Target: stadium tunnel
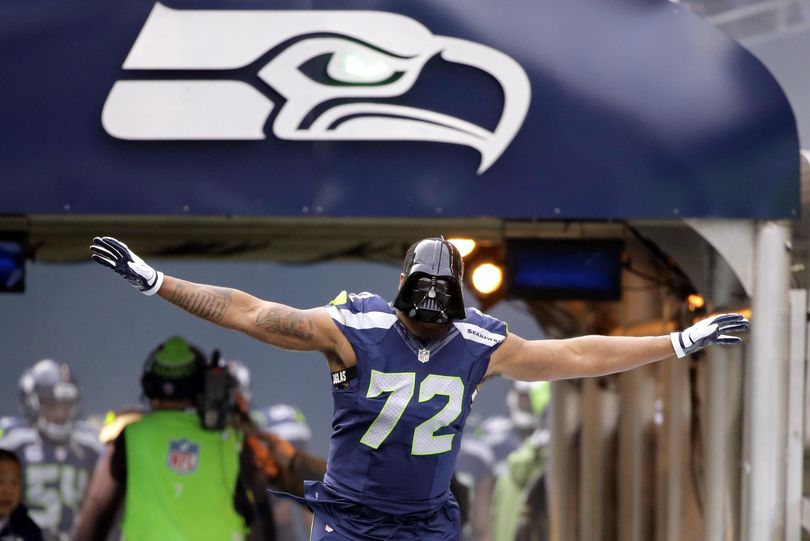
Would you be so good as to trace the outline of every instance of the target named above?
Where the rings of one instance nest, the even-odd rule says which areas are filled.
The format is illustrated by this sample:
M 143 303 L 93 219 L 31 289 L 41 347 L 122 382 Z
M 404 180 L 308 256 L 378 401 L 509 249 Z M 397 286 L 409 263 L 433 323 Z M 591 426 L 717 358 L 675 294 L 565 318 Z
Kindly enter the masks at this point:
M 772 331 L 791 336 L 784 358 L 803 361 L 784 365 L 785 371 L 762 367 L 759 378 L 762 389 L 752 388 L 757 368 L 757 338 L 751 337 L 744 348 L 708 350 L 686 362 L 674 358 L 619 375 L 554 383 L 549 486 L 554 539 L 604 539 L 701 538 L 711 530 L 737 535 L 747 519 L 740 499 L 764 481 L 741 476 L 755 452 L 778 453 L 778 438 L 752 435 L 758 407 L 791 445 L 793 461 L 774 463 L 771 471 L 785 500 L 790 480 L 802 472 L 801 457 L 808 442 L 789 441 L 788 434 L 806 421 L 804 403 L 795 399 L 778 407 L 761 398 L 765 391 L 771 396 L 803 396 L 805 353 L 793 351 L 804 343 L 803 314 L 807 312 L 810 224 L 810 168 L 807 151 L 802 153 L 802 220 L 790 222 L 687 220 L 680 221 L 521 221 L 497 219 L 405 219 L 65 216 L 40 215 L 0 217 L 0 232 L 21 241 L 26 260 L 62 262 L 86 261 L 88 239 L 101 230 L 128 240 L 146 257 L 195 260 L 232 260 L 295 263 L 358 259 L 399 264 L 406 247 L 415 239 L 438 234 L 475 239 L 479 247 L 466 258 L 468 269 L 480 258 L 502 263 L 508 282 L 493 294 L 477 296 L 484 309 L 505 298 L 522 300 L 549 338 L 588 334 L 643 335 L 668 333 L 708 313 L 739 310 L 750 315 L 753 300 L 754 330 L 763 311 L 756 308 L 755 294 L 764 287 L 755 275 L 783 269 L 790 274 L 790 317 L 794 327 Z M 620 291 L 555 290 L 547 285 L 515 287 L 509 250 L 537 251 L 528 263 L 535 265 L 567 248 L 587 257 L 606 248 L 619 254 L 598 272 L 619 273 Z
M 565 2 L 520 2 L 506 11 L 490 2 L 474 2 L 457 13 L 448 5 L 381 3 L 374 8 L 398 13 L 372 13 L 377 24 L 406 25 L 414 46 L 464 39 L 503 68 L 490 74 L 468 74 L 479 62 L 451 67 L 449 76 L 482 84 L 465 86 L 465 100 L 439 92 L 453 85 L 430 86 L 438 63 L 426 64 L 424 87 L 414 87 L 416 97 L 482 123 L 497 124 L 501 101 L 511 103 L 507 153 L 482 178 L 472 165 L 478 154 L 460 144 L 364 145 L 356 141 L 281 140 L 301 133 L 276 131 L 281 89 L 235 85 L 277 116 L 245 115 L 263 120 L 262 141 L 220 144 L 221 157 L 210 151 L 214 145 L 161 140 L 161 133 L 135 141 L 99 123 L 107 102 L 128 104 L 114 88 L 177 88 L 162 79 L 162 32 L 147 32 L 146 17 L 195 16 L 193 12 L 138 0 L 127 11 L 88 3 L 86 13 L 76 6 L 72 24 L 105 23 L 93 31 L 49 32 L 6 16 L 10 39 L 39 43 L 8 60 L 8 102 L 6 199 L 0 217 L 2 239 L 19 248 L 15 261 L 86 262 L 90 238 L 101 233 L 123 238 L 147 258 L 301 263 L 353 259 L 398 263 L 411 241 L 438 234 L 472 239 L 508 264 L 518 248 L 579 246 L 580 255 L 596 246 L 620 246 L 613 272 L 622 288 L 590 295 L 519 284 L 508 267 L 505 289 L 479 299 L 484 307 L 504 298 L 521 298 L 550 338 L 595 333 L 622 335 L 664 334 L 704 314 L 727 310 L 750 310 L 754 324 L 743 348 L 709 350 L 685 361 L 672 359 L 619 375 L 553 383 L 549 481 L 552 540 L 573 540 L 783 539 L 800 531 L 802 494 L 810 494 L 802 463 L 806 442 L 807 289 L 810 282 L 810 170 L 807 151 L 802 153 L 801 219 L 795 220 L 794 118 L 779 86 L 735 44 L 672 1 L 638 8 L 637 2 L 586 2 L 588 9 Z M 579 205 L 580 215 L 596 216 L 589 200 L 611 196 L 610 216 L 658 216 L 662 219 L 587 220 L 555 218 L 556 202 L 540 210 L 531 196 L 574 178 L 584 183 L 557 195 L 561 207 Z M 353 200 L 376 190 L 431 196 L 393 210 L 415 218 L 342 217 L 358 209 L 371 216 L 376 198 Z M 461 202 L 455 216 L 514 216 L 502 209 L 540 218 L 435 218 L 433 200 Z M 712 194 L 732 192 L 743 175 L 753 193 L 729 193 L 730 204 L 713 219 Z M 312 202 L 334 196 L 325 215 L 301 215 L 300 201 Z M 321 33 L 357 32 L 351 17 L 337 16 Z M 159 58 L 124 59 L 142 32 L 141 44 Z M 712 118 L 708 138 L 694 137 L 694 120 Z M 460 181 L 437 196 L 431 184 L 445 177 Z M 235 200 L 224 212 L 204 213 L 196 208 Z M 31 88 L 53 89 L 53 76 L 61 76 L 59 91 L 32 96 Z M 674 200 L 695 204 L 680 216 L 671 213 Z M 129 130 L 126 105 L 111 119 Z M 191 122 L 180 134 L 199 139 L 200 125 Z M 600 153 L 596 160 L 579 160 L 583 146 Z M 205 65 L 230 77 L 238 66 Z M 199 61 L 179 58 L 172 75 Z M 100 214 L 115 205 L 139 214 Z M 279 16 L 267 2 L 264 21 Z M 687 299 L 697 293 L 704 301 L 702 308 Z M 241 17 L 237 10 L 222 10 L 222 17 Z M 469 19 L 486 12 L 486 25 Z M 265 43 L 259 60 L 272 60 Z M 648 197 L 652 179 L 661 193 Z M 82 212 L 69 206 L 85 198 Z M 529 107 L 528 80 L 536 102 Z M 153 209 L 175 208 L 171 217 Z M 381 190 L 378 178 L 392 181 Z M 216 108 L 203 101 L 205 114 Z

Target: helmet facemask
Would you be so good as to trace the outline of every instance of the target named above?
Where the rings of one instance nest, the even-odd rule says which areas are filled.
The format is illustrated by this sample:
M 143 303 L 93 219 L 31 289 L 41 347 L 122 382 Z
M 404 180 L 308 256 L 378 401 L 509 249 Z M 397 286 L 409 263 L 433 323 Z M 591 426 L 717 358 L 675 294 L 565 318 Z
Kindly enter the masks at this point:
M 75 422 L 79 414 L 79 390 L 73 383 L 61 382 L 54 386 L 52 396 L 38 396 L 40 412 L 36 422 L 38 429 L 49 438 L 56 441 L 63 441 L 69 438 L 73 430 Z

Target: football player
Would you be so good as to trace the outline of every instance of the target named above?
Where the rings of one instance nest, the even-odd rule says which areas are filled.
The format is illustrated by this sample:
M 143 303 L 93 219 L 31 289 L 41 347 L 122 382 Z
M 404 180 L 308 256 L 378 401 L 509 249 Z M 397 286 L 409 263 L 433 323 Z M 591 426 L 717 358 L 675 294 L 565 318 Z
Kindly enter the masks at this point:
M 43 359 L 24 371 L 19 381 L 20 398 L 24 417 L 23 422 L 5 421 L 0 446 L 13 452 L 20 458 L 23 468 L 23 498 L 32 518 L 41 527 L 46 541 L 68 540 L 74 523 L 86 492 L 88 481 L 101 452 L 101 446 L 93 429 L 78 421 L 81 402 L 80 391 L 68 365 L 51 359 Z

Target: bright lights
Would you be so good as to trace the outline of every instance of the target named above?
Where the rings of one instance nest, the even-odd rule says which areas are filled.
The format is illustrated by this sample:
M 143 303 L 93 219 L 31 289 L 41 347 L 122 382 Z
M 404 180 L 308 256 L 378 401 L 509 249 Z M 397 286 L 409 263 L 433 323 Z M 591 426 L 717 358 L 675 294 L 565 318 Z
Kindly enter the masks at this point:
M 694 311 L 704 307 L 705 303 L 705 300 L 703 296 L 699 294 L 690 294 L 687 298 L 688 308 L 690 311 Z
M 474 268 L 471 275 L 472 284 L 474 289 L 479 293 L 486 295 L 493 293 L 501 287 L 503 280 L 503 272 L 502 268 L 492 263 L 487 262 L 479 265 Z
M 467 256 L 475 249 L 476 245 L 476 241 L 472 239 L 466 238 L 449 238 L 448 241 L 452 244 L 458 249 L 461 256 L 463 258 Z

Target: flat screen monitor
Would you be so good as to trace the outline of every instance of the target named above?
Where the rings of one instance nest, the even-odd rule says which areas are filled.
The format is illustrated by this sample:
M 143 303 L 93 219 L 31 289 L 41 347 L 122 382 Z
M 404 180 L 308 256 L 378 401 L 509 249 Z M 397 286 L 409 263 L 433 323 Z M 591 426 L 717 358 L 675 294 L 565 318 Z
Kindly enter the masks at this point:
M 623 244 L 621 240 L 526 240 L 521 239 L 507 242 L 507 260 L 506 285 L 509 296 L 530 299 L 600 300 L 615 301 L 621 298 L 621 276 Z
M 12 292 L 17 293 L 25 292 L 25 267 L 24 244 L 21 238 L 7 237 L 0 236 L 0 293 Z

